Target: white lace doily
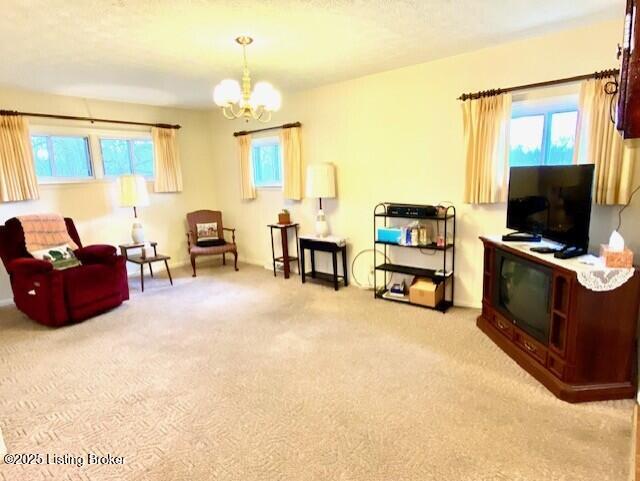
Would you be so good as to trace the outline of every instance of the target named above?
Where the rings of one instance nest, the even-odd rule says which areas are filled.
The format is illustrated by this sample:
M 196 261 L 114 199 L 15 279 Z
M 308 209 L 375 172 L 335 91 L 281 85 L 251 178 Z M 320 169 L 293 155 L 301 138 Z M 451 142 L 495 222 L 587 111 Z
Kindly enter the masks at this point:
M 590 290 L 600 292 L 613 290 L 621 286 L 634 276 L 634 268 L 620 268 L 620 269 L 586 270 L 577 271 L 577 279 L 581 285 Z

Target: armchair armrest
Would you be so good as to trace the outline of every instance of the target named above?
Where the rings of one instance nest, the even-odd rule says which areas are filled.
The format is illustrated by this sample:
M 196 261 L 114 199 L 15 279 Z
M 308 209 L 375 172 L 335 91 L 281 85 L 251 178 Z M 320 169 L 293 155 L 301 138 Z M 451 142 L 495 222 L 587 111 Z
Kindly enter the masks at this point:
M 38 259 L 24 257 L 26 258 L 21 258 L 15 259 L 8 264 L 7 269 L 10 274 L 15 275 L 23 274 L 24 275 L 45 274 L 53 270 L 53 266 L 51 262 Z
M 223 231 L 230 231 L 232 234 L 232 243 L 235 244 L 235 233 L 236 229 L 234 228 L 227 228 L 223 227 Z
M 110 263 L 116 256 L 116 247 L 109 245 L 96 244 L 94 245 L 87 246 L 77 249 L 74 253 L 79 260 L 84 264 L 91 264 Z

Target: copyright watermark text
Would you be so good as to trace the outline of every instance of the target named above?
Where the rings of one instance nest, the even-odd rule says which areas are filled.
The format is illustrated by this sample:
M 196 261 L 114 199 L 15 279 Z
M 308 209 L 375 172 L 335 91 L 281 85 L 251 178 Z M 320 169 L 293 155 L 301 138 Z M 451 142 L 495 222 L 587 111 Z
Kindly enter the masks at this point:
M 126 461 L 124 456 L 116 456 L 109 454 L 104 455 L 92 453 L 87 453 L 84 455 L 76 455 L 67 453 L 63 454 L 49 453 L 45 454 L 35 453 L 17 453 L 15 454 L 5 454 L 3 460 L 5 464 L 20 465 L 66 465 L 80 467 L 92 465 L 123 465 Z

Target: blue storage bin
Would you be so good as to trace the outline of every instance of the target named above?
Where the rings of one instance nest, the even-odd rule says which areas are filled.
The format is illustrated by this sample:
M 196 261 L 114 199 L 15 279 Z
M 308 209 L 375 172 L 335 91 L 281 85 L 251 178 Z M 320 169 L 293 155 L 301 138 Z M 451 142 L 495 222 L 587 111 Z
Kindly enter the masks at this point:
M 398 243 L 402 233 L 402 231 L 400 228 L 378 227 L 377 232 L 377 239 L 379 242 L 383 242 L 396 244 Z

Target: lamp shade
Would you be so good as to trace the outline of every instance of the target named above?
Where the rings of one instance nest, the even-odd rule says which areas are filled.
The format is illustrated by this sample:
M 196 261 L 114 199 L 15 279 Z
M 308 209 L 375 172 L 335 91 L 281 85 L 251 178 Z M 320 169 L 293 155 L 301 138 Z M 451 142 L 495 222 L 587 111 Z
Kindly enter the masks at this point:
M 125 175 L 118 178 L 119 188 L 119 197 L 120 205 L 124 207 L 139 207 L 149 205 L 149 198 L 146 181 L 141 175 Z
M 317 163 L 308 166 L 307 171 L 306 193 L 307 197 L 324 198 L 334 198 L 336 193 L 335 190 L 335 168 L 333 164 L 329 163 Z

